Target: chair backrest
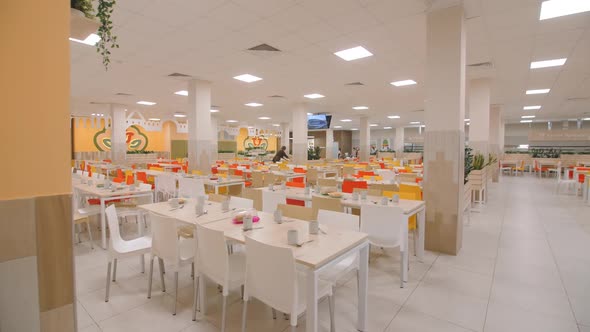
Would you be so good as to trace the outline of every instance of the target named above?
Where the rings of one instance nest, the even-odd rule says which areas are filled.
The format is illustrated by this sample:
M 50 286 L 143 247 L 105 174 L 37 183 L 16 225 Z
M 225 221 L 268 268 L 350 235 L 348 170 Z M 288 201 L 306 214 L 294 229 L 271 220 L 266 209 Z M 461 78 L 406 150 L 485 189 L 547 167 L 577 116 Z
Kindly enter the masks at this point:
M 212 193 L 207 195 L 208 196 L 208 200 L 212 202 L 218 202 L 218 203 L 222 202 L 227 199 L 228 199 L 228 197 L 227 195 L 217 194 Z
M 148 181 L 146 172 L 137 172 L 136 175 L 137 180 L 142 182 L 147 183 Z
M 286 194 L 283 192 L 263 190 L 262 193 L 262 211 L 272 213 L 277 209 L 277 205 L 282 204 L 286 204 Z
M 367 182 L 365 181 L 343 181 L 342 187 L 342 191 L 346 193 L 352 193 L 354 189 L 354 188 L 367 189 L 368 189 Z
M 223 286 L 223 291 L 224 295 L 227 295 L 229 291 L 228 287 L 229 273 L 229 258 L 227 245 L 225 239 L 224 232 L 208 228 L 201 224 L 197 224 L 197 239 L 198 269 L 199 273 L 203 273 L 217 283 Z
M 247 300 L 251 295 L 264 303 L 282 312 L 297 316 L 298 300 L 298 287 L 296 267 L 292 249 L 287 247 L 281 247 L 268 245 L 246 236 L 245 243 L 247 261 L 246 266 L 245 291 L 244 296 Z
M 353 231 L 359 231 L 360 227 L 359 222 L 359 216 L 342 212 L 331 211 L 327 210 L 319 209 L 317 216 L 317 220 L 320 224 L 327 225 L 331 228 L 335 228 Z
M 309 183 L 316 184 L 318 179 L 318 170 L 314 168 L 308 168 L 306 176 L 308 184 Z
M 382 247 L 395 247 L 402 246 L 407 240 L 407 219 L 404 217 L 402 209 L 398 207 L 367 204 L 362 206 L 361 211 L 361 224 L 360 228 L 361 232 L 367 233 L 371 244 Z
M 253 208 L 254 206 L 254 201 L 251 199 L 243 198 L 235 196 L 231 196 L 229 204 L 230 209 L 246 209 Z
M 150 217 L 152 232 L 152 254 L 163 259 L 173 265 L 178 263 L 179 259 L 179 255 L 178 234 L 176 220 L 175 218 L 170 218 L 150 212 Z
M 139 189 L 143 191 L 146 190 L 151 190 L 152 188 L 153 187 L 149 184 L 145 183 L 140 183 L 139 185 Z
M 118 219 L 116 209 L 114 204 L 112 204 L 105 209 L 106 218 L 109 227 L 110 239 L 110 243 L 109 250 L 112 250 L 116 252 L 122 252 L 124 249 L 124 245 L 125 241 L 121 238 Z
M 276 182 L 277 178 L 278 177 L 274 174 L 269 172 L 269 173 L 264 174 L 263 186 L 268 186 L 269 184 L 273 184 Z
M 286 217 L 309 221 L 316 220 L 312 208 L 305 207 L 301 206 L 284 204 L 278 204 L 277 207 L 282 213 Z
M 341 212 L 343 211 L 343 206 L 342 208 L 341 200 L 336 198 L 324 197 L 314 195 L 312 198 L 312 202 L 313 216 L 318 219 L 318 210 L 327 210 Z
M 290 187 L 301 188 L 305 188 L 305 183 L 301 182 L 286 182 L 286 186 Z
M 262 172 L 258 171 L 252 171 L 251 175 L 252 183 L 252 187 L 255 188 L 259 188 L 264 186 L 264 176 Z
M 195 198 L 199 196 L 205 196 L 205 191 L 203 182 L 201 179 L 189 178 L 183 178 L 185 177 L 179 179 L 178 196 L 181 197 Z
M 174 175 L 163 174 L 156 177 L 155 182 L 155 189 L 157 193 L 161 193 L 165 195 L 164 200 L 172 197 L 176 197 L 176 179 Z
M 422 191 L 420 187 L 416 185 L 412 185 L 404 184 L 403 183 L 399 185 L 399 188 L 400 192 L 405 192 L 416 193 L 421 194 Z
M 333 178 L 318 178 L 317 180 L 317 184 L 321 187 L 336 187 L 337 185 L 337 180 Z
M 262 194 L 262 190 L 255 189 L 251 188 L 245 188 L 242 190 L 241 197 L 245 198 L 253 201 L 253 207 L 258 211 L 262 211 L 262 201 L 263 203 Z

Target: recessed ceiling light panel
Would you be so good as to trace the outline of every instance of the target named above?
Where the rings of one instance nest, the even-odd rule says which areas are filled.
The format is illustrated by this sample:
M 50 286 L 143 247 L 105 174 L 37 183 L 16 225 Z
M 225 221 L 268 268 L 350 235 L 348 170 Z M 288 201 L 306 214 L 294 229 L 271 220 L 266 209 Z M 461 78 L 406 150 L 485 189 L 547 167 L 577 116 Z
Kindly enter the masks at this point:
M 569 15 L 590 11 L 590 1 L 584 0 L 551 0 L 547 1 L 544 1 L 541 6 L 540 20 L 550 19 L 552 18 Z
M 352 122 L 352 120 L 350 119 L 342 119 L 339 121 L 344 122 Z
M 383 127 L 383 129 L 388 130 L 388 129 L 392 129 L 392 127 L 388 126 L 387 127 Z
M 147 120 L 152 121 L 160 121 L 160 118 L 150 118 Z
M 334 54 L 339 57 L 347 61 L 350 61 L 372 56 L 373 54 L 360 45 L 356 47 L 336 52 Z
M 180 113 L 176 113 L 175 112 L 174 117 L 181 118 L 186 118 L 187 116 L 186 114 Z
M 239 121 L 235 120 L 226 120 L 227 123 L 236 123 Z
M 250 83 L 262 80 L 262 78 L 249 74 L 242 74 L 244 75 L 240 75 L 233 77 L 234 79 L 249 83 Z
M 526 93 L 527 95 L 540 94 L 545 94 L 550 92 L 550 89 L 535 89 L 531 90 L 527 90 Z
M 257 118 L 260 120 L 270 120 L 271 118 L 266 116 L 262 116 Z
M 332 127 L 335 129 L 339 129 L 343 127 L 341 126 L 337 126 L 339 125 Z
M 530 123 L 533 121 L 531 120 L 521 120 L 520 123 Z
M 392 115 L 390 116 L 386 116 L 390 119 L 400 119 L 400 116 L 396 115 Z
M 414 121 L 410 122 L 410 124 L 420 124 L 420 122 L 418 121 Z
M 101 38 L 97 35 L 93 33 L 94 34 L 91 34 L 83 40 L 79 40 L 74 38 L 69 38 L 70 41 L 75 41 L 73 42 L 81 43 L 87 45 L 92 46 L 96 45 Z
M 390 84 L 395 86 L 398 87 L 413 85 L 417 84 L 418 83 L 413 80 L 401 80 L 403 81 L 399 81 L 391 82 Z
M 354 106 L 356 107 L 351 107 L 355 110 L 366 110 L 370 108 L 366 106 Z
M 317 93 L 314 93 L 310 94 L 304 95 L 305 98 L 314 99 L 324 98 L 326 96 Z
M 550 67 L 561 66 L 565 64 L 567 59 L 568 58 L 560 58 L 562 59 L 558 59 L 539 61 L 531 62 L 530 67 L 532 69 L 545 68 Z
M 145 101 L 138 101 L 137 104 L 149 106 L 152 106 L 156 104 L 155 102 Z
M 258 107 L 263 106 L 263 104 L 254 102 L 249 103 L 245 104 L 245 106 L 254 107 Z
M 521 118 L 526 119 L 531 119 L 537 117 L 533 115 L 524 115 L 522 116 L 521 117 Z
M 368 126 L 372 127 L 376 127 L 379 125 L 377 124 L 371 124 Z
M 214 113 L 221 112 L 217 109 L 210 109 L 211 114 L 212 113 Z
M 174 92 L 174 94 L 184 96 L 188 96 L 188 91 L 186 90 L 182 90 Z
M 541 106 L 537 105 L 533 106 L 525 106 L 524 105 L 523 110 L 536 110 L 541 109 Z

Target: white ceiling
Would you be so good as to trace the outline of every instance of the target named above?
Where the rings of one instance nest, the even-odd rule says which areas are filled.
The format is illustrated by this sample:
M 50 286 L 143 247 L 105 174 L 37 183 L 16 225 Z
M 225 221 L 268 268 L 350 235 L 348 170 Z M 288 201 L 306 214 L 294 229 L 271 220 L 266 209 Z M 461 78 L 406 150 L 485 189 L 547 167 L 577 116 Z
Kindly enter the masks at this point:
M 295 102 L 309 102 L 311 112 L 331 112 L 334 116 L 333 123 L 349 128 L 357 126 L 360 114 L 369 114 L 372 123 L 396 127 L 421 120 L 424 99 L 426 12 L 433 5 L 449 2 L 437 0 L 174 0 L 124 0 L 117 3 L 113 19 L 120 48 L 113 50 L 111 67 L 106 73 L 94 47 L 71 42 L 72 113 L 80 115 L 96 112 L 106 113 L 107 107 L 98 103 L 120 103 L 139 110 L 147 117 L 167 118 L 176 111 L 185 111 L 187 97 L 173 95 L 175 91 L 186 89 L 187 79 L 167 77 L 174 71 L 212 82 L 212 103 L 222 111 L 216 115 L 220 120 L 235 119 L 247 124 L 274 123 L 291 120 L 290 109 Z M 524 105 L 543 105 L 542 110 L 534 111 L 538 119 L 582 118 L 584 112 L 590 112 L 590 12 L 542 21 L 538 21 L 541 0 L 464 0 L 467 22 L 467 64 L 493 62 L 493 69 L 468 69 L 469 77 L 492 77 L 492 103 L 501 105 L 509 122 L 532 112 L 521 110 Z M 348 63 L 332 53 L 360 45 L 375 55 Z M 568 57 L 566 66 L 530 71 L 529 65 L 531 61 Z M 262 54 L 244 50 L 264 42 L 283 51 L 276 54 Z M 246 73 L 262 77 L 262 82 L 244 83 L 231 78 Z M 549 95 L 525 96 L 525 89 L 552 88 Z M 418 85 L 394 88 L 389 82 L 413 78 Z M 309 93 L 320 93 L 327 97 L 311 101 L 302 96 Z M 139 100 L 155 101 L 158 105 L 149 107 L 136 105 Z M 249 102 L 261 102 L 264 107 L 252 108 L 242 105 Z M 354 111 L 352 106 L 370 106 L 369 111 Z M 365 86 L 345 86 L 352 82 L 363 82 Z M 400 115 L 402 119 L 390 120 L 386 115 Z M 352 118 L 352 123 L 340 123 L 343 118 Z M 260 116 L 270 116 L 271 120 L 256 120 Z M 116 93 L 129 93 L 133 96 L 117 96 Z M 282 95 L 286 98 L 268 98 L 272 95 Z

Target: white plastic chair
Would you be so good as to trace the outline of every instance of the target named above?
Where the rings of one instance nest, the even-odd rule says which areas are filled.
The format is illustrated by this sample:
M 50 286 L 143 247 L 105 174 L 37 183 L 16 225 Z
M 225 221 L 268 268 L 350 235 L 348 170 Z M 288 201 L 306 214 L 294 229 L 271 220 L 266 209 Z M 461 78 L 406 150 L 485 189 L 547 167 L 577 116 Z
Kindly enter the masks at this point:
M 137 205 L 152 203 L 152 199 L 148 197 L 139 197 L 135 199 L 135 206 L 125 207 L 119 207 L 117 210 L 117 216 L 120 218 L 126 218 L 132 216 L 136 218 L 138 230 L 138 235 L 143 236 L 143 227 L 147 225 L 145 216 L 147 215 L 147 211 L 143 209 L 138 208 Z M 151 190 L 151 185 L 149 184 L 139 183 L 138 189 L 141 191 Z
M 557 181 L 555 190 L 555 194 L 559 194 L 560 187 L 565 184 L 567 187 L 569 191 L 573 185 L 574 189 L 577 185 L 577 182 L 573 175 L 575 170 L 571 169 L 566 169 L 563 175 L 560 162 L 558 165 L 557 177 Z
M 263 212 L 272 213 L 276 210 L 279 204 L 286 204 L 286 194 L 281 191 L 272 191 L 264 190 L 263 193 L 263 205 L 262 203 Z
M 114 205 L 110 205 L 105 211 L 110 232 L 110 244 L 108 252 L 108 262 L 106 286 L 105 302 L 108 302 L 109 298 L 111 275 L 111 267 L 113 264 L 112 281 L 116 282 L 116 276 L 117 260 L 120 258 L 124 258 L 132 256 L 139 256 L 141 269 L 142 273 L 145 272 L 144 261 L 144 254 L 149 253 L 152 243 L 151 237 L 147 236 L 137 238 L 132 240 L 126 241 L 121 238 L 116 209 Z
M 173 174 L 171 175 L 160 175 L 155 178 L 155 187 L 156 201 L 167 201 L 168 199 L 176 197 L 177 193 L 176 192 L 176 178 Z
M 195 278 L 195 290 L 193 302 L 193 320 L 196 320 L 196 308 L 198 293 L 200 293 L 201 299 L 201 311 L 205 315 L 206 307 L 204 301 L 206 294 L 205 280 L 200 277 L 205 276 L 217 284 L 222 286 L 223 303 L 222 312 L 221 332 L 225 331 L 227 299 L 230 289 L 237 288 L 244 285 L 245 271 L 245 255 L 240 251 L 229 256 L 227 245 L 223 231 L 213 230 L 197 223 L 197 252 L 198 258 L 197 271 L 197 278 Z
M 250 199 L 234 196 L 230 196 L 230 200 L 229 205 L 230 209 L 246 209 L 253 208 L 254 201 Z
M 306 311 L 306 279 L 304 274 L 297 271 L 296 264 L 292 249 L 288 247 L 273 246 L 259 242 L 246 236 L 246 275 L 243 300 L 242 325 L 242 332 L 246 331 L 247 306 L 250 297 L 254 297 L 273 308 L 273 318 L 275 318 L 275 309 L 281 312 L 290 314 L 290 323 L 292 332 L 296 331 L 298 316 Z M 318 301 L 327 295 L 329 299 L 331 324 L 331 331 L 335 331 L 334 318 L 334 301 L 331 284 L 319 279 L 318 284 Z
M 320 225 L 326 225 L 329 227 L 327 232 L 333 232 L 338 230 L 359 231 L 359 217 L 355 215 L 346 213 L 326 210 L 318 210 L 317 220 Z M 359 264 L 358 251 L 349 255 L 338 263 L 321 272 L 319 277 L 334 284 L 345 276 L 350 272 L 356 270 L 357 276 L 357 285 L 359 278 L 358 279 Z
M 192 198 L 196 198 L 199 196 L 205 196 L 205 191 L 203 182 L 201 179 L 187 178 L 181 178 L 177 181 L 179 182 L 178 193 L 178 197 Z
M 556 164 L 558 165 L 554 168 L 548 168 L 547 173 L 548 171 L 548 175 L 552 174 L 552 173 L 556 174 L 557 177 L 559 173 L 560 175 L 561 173 L 561 161 L 560 161 Z
M 403 288 L 404 284 L 407 280 L 407 273 L 409 264 L 408 257 L 408 232 L 407 219 L 403 214 L 403 210 L 398 207 L 367 204 L 362 206 L 361 211 L 361 231 L 368 234 L 369 243 L 378 247 L 391 248 L 399 247 L 401 255 L 401 264 L 400 287 Z
M 152 227 L 152 244 L 150 262 L 150 269 L 148 283 L 148 299 L 151 298 L 152 283 L 153 275 L 153 266 L 154 258 L 158 256 L 162 286 L 162 291 L 165 292 L 164 269 L 164 262 L 169 263 L 165 271 L 174 272 L 175 288 L 174 308 L 173 315 L 176 315 L 177 300 L 178 292 L 178 274 L 181 267 L 190 265 L 194 268 L 193 264 L 195 247 L 193 239 L 186 239 L 178 236 L 177 231 L 176 219 L 163 216 L 150 212 L 150 219 Z

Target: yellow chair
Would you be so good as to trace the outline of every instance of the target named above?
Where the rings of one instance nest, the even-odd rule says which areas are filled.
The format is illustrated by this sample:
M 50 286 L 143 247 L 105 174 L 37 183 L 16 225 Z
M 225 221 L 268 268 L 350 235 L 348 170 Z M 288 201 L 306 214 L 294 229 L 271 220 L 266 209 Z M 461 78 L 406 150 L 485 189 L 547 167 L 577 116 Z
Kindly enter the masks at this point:
M 392 165 L 395 167 L 400 167 L 401 165 L 399 160 L 396 160 L 392 162 Z
M 383 180 L 382 176 L 376 175 L 377 176 L 365 175 L 363 177 L 364 180 L 372 180 L 379 181 Z
M 192 169 L 191 174 L 196 175 L 203 175 L 203 172 L 199 170 L 193 170 Z
M 382 194 L 383 194 L 383 196 L 391 198 L 396 194 L 398 195 L 400 199 L 411 200 L 421 200 L 419 195 L 415 193 L 407 192 L 397 192 L 384 190 Z M 417 218 L 416 213 L 409 218 L 408 223 L 408 229 L 411 230 L 415 230 L 416 228 L 417 222 Z
M 151 167 L 150 170 L 157 171 L 159 171 L 164 172 L 164 168 L 162 167 Z
M 401 183 L 399 186 L 400 193 L 401 192 L 414 193 L 418 195 L 419 198 L 423 197 L 422 196 L 422 192 L 421 188 L 417 185 L 414 185 Z

